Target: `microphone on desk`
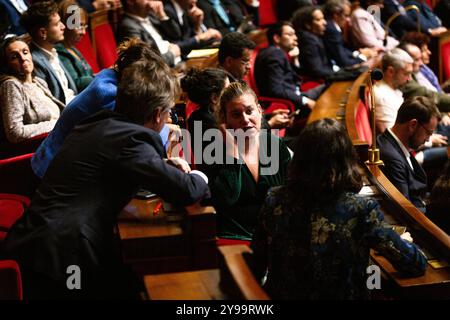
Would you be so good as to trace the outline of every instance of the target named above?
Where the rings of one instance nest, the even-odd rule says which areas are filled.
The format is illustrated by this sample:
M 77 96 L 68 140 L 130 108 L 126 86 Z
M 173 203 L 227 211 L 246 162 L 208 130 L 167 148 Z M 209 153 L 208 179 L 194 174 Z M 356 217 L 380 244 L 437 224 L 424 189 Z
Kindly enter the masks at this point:
M 380 158 L 380 153 L 377 147 L 376 142 L 376 114 L 375 109 L 376 109 L 374 93 L 373 88 L 373 81 L 378 81 L 383 79 L 383 72 L 379 69 L 371 69 L 369 72 L 368 82 L 369 92 L 369 108 L 371 116 L 372 122 L 371 128 L 372 130 L 372 145 L 368 152 L 368 159 L 367 164 L 378 165 L 383 165 L 383 162 Z

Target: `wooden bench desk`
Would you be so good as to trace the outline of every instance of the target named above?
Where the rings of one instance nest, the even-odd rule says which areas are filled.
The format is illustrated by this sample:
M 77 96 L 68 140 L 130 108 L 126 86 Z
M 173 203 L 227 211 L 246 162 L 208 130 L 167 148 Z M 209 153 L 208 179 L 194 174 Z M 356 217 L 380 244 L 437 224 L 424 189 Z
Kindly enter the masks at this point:
M 214 208 L 197 205 L 190 206 L 173 212 L 166 212 L 162 206 L 158 213 L 154 215 L 154 207 L 162 201 L 158 198 L 150 200 L 141 200 L 133 199 L 124 209 L 119 217 L 118 230 L 121 240 L 123 256 L 125 261 L 133 266 L 139 275 L 190 270 L 217 267 L 215 241 L 216 232 L 215 223 L 216 218 Z
M 152 275 L 145 276 L 144 280 L 148 296 L 150 300 L 224 300 L 228 297 L 221 290 L 219 286 L 220 277 L 220 273 L 219 269 L 208 269 L 206 270 Z

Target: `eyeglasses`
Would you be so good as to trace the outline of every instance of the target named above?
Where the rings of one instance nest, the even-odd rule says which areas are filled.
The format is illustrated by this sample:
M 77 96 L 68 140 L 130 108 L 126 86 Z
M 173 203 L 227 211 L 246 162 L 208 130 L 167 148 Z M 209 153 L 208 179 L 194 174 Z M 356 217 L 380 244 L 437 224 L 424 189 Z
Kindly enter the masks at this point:
M 419 123 L 420 126 L 426 131 L 429 136 L 431 136 L 434 132 L 434 130 L 431 130 L 425 127 L 423 124 Z

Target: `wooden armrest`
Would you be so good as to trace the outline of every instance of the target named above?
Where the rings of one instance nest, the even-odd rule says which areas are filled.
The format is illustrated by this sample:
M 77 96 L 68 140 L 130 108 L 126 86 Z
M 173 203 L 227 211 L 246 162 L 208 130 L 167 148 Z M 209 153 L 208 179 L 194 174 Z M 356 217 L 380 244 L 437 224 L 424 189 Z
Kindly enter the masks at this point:
M 235 245 L 231 246 L 220 246 L 219 250 L 224 257 L 227 269 L 228 269 L 234 281 L 243 297 L 247 300 L 270 300 L 269 296 L 264 291 L 258 283 L 248 266 L 243 256 L 243 253 L 251 253 L 251 249 L 247 246 L 243 245 Z

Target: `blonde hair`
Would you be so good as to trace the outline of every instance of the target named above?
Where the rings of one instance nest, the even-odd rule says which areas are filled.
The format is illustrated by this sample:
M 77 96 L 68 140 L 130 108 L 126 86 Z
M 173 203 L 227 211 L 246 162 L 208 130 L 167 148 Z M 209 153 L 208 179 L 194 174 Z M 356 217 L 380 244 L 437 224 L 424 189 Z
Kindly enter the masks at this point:
M 232 82 L 228 87 L 224 89 L 220 97 L 219 107 L 216 112 L 216 117 L 219 124 L 226 123 L 226 108 L 229 103 L 236 98 L 237 98 L 246 94 L 250 94 L 253 97 L 258 108 L 260 108 L 259 106 L 258 99 L 254 91 L 244 82 Z

